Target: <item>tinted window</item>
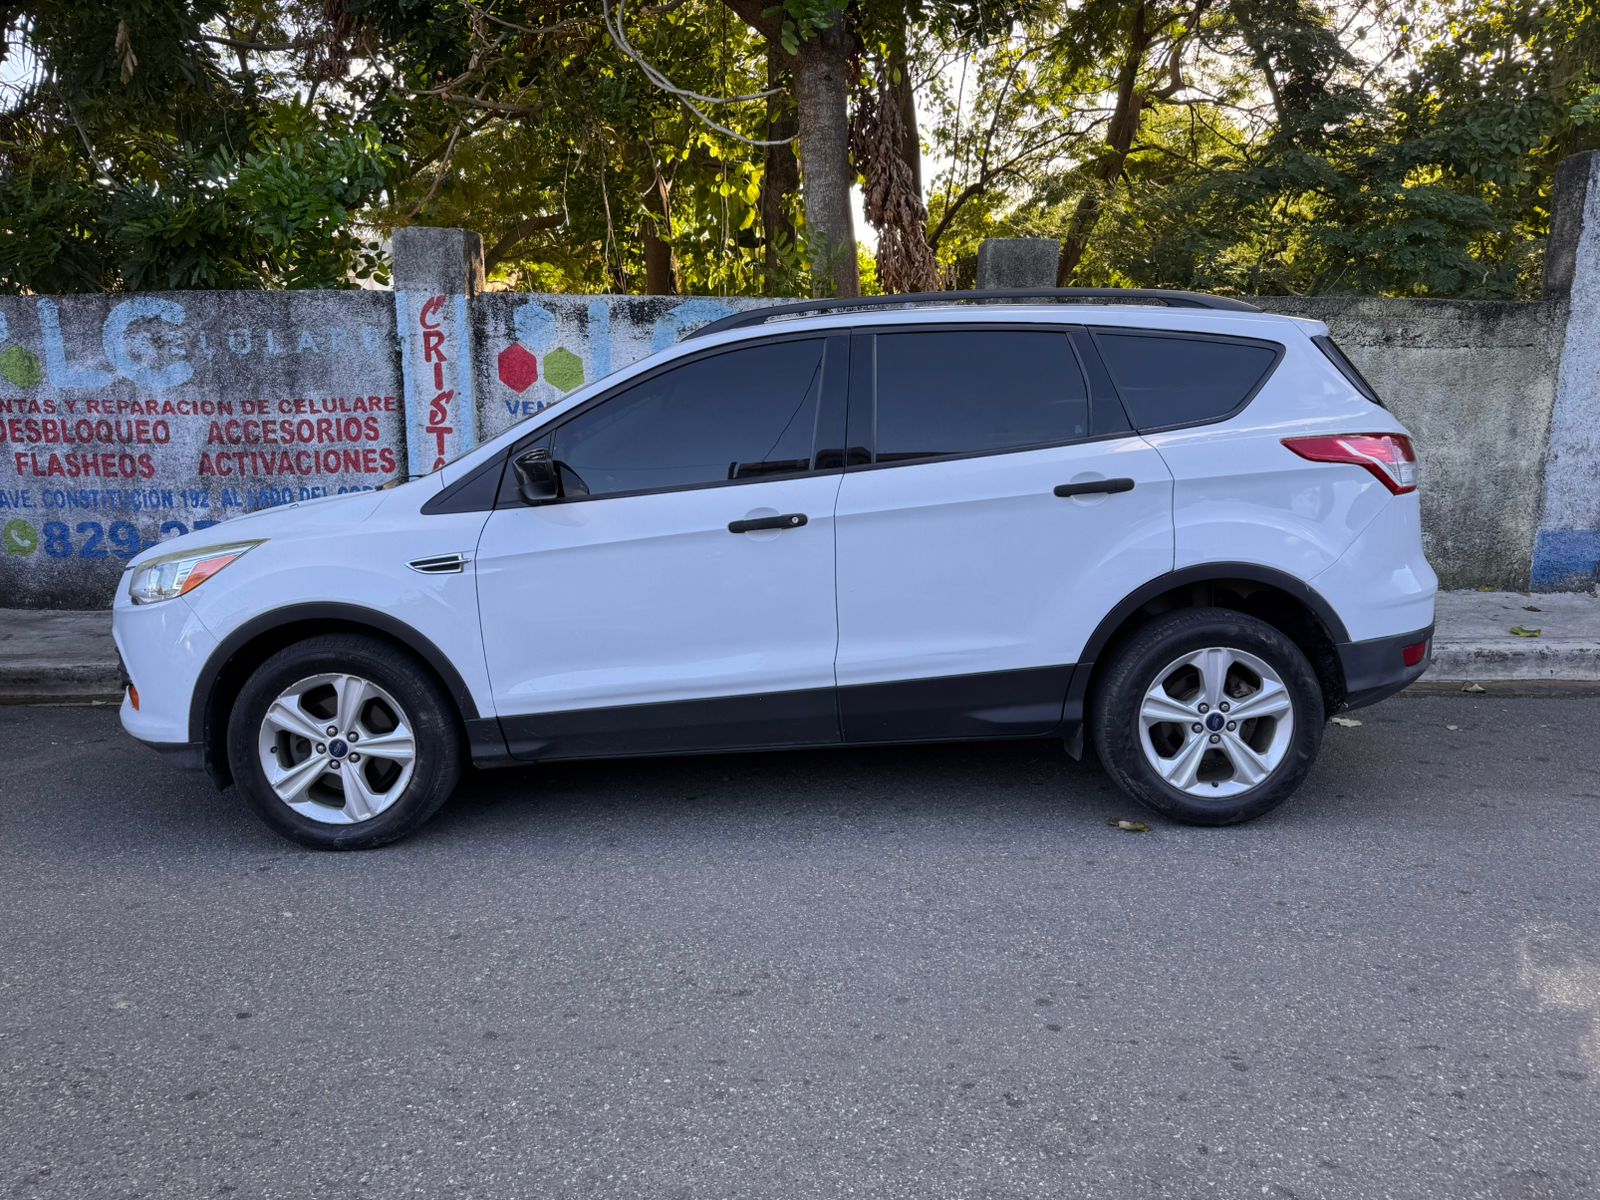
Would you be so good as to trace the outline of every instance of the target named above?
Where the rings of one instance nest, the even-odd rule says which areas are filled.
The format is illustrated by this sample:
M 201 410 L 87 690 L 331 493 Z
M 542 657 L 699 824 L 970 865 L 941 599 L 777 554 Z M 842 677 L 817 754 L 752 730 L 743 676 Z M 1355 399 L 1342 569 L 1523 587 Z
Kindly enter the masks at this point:
M 1316 336 L 1311 339 L 1354 388 L 1365 398 L 1381 407 L 1385 407 L 1377 392 L 1339 347 L 1327 336 Z
M 1233 340 L 1096 332 L 1096 340 L 1134 425 L 1143 430 L 1220 419 L 1236 410 L 1264 378 L 1277 359 L 1278 351 L 1265 345 Z
M 1021 448 L 1088 436 L 1088 403 L 1084 381 L 1066 333 L 998 330 L 946 330 L 879 334 L 876 339 L 876 457 L 882 462 Z
M 680 365 L 622 391 L 556 429 L 552 453 L 561 465 L 566 493 L 602 495 L 762 477 L 810 469 L 824 345 L 821 339 L 771 343 L 727 352 Z

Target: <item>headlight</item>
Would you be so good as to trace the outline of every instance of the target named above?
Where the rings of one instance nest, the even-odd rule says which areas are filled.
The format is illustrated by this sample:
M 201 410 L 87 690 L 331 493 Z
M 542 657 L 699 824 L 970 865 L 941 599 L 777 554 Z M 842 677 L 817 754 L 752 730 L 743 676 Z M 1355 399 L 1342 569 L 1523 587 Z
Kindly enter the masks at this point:
M 142 565 L 135 570 L 129 586 L 129 594 L 135 604 L 145 604 L 174 598 L 186 594 L 261 542 L 253 541 L 236 543 L 158 558 Z

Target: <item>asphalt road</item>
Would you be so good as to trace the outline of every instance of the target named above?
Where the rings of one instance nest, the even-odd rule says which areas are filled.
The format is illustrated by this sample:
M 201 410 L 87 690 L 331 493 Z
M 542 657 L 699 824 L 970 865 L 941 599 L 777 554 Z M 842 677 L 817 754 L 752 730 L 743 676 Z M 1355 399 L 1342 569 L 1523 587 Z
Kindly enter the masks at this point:
M 1399 698 L 1329 730 L 1321 763 L 1291 805 L 1243 829 L 1121 832 L 1108 819 L 1141 816 L 1091 765 L 1073 765 L 1046 743 L 581 764 L 482 775 L 414 840 L 368 855 L 319 855 L 278 840 L 227 795 L 123 739 L 109 709 L 0 707 L 0 1197 L 910 1197 L 1578 1197 L 1600 1192 L 1600 776 L 1600 699 L 1485 699 Z

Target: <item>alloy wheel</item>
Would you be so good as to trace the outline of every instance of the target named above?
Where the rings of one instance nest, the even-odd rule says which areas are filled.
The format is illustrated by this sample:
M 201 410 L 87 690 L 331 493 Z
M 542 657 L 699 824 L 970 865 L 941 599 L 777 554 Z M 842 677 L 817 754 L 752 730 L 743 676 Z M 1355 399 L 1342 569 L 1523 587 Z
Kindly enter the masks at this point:
M 297 681 L 280 693 L 267 709 L 259 733 L 259 761 L 268 784 L 283 803 L 307 819 L 330 825 L 357 824 L 380 815 L 402 797 L 416 767 L 416 742 L 412 724 L 403 707 L 389 692 L 367 679 L 348 674 L 320 674 Z
M 1209 647 L 1180 656 L 1157 674 L 1143 697 L 1138 718 L 1141 744 L 1148 763 L 1169 786 L 1199 799 L 1234 797 L 1266 782 L 1283 761 L 1293 739 L 1294 711 L 1291 695 L 1278 673 L 1259 657 L 1230 647 Z

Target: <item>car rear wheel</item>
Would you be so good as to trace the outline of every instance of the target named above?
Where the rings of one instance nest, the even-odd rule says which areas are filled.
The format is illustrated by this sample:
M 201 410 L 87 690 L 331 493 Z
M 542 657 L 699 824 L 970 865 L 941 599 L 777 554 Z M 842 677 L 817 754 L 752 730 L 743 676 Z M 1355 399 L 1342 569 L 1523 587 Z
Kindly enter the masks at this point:
M 460 738 L 449 697 L 425 667 L 394 645 L 361 635 L 326 635 L 295 644 L 269 658 L 247 681 L 233 708 L 228 728 L 228 752 L 233 774 L 255 810 L 277 831 L 302 844 L 323 849 L 362 849 L 376 847 L 409 834 L 434 814 L 453 789 L 461 768 Z
M 1317 757 L 1324 719 L 1321 683 L 1300 649 L 1281 631 L 1253 617 L 1225 609 L 1190 609 L 1167 614 L 1141 628 L 1113 654 L 1098 685 L 1092 720 L 1096 750 L 1112 778 L 1131 795 L 1172 818 L 1191 824 L 1226 825 L 1252 819 L 1280 805 L 1299 785 Z

